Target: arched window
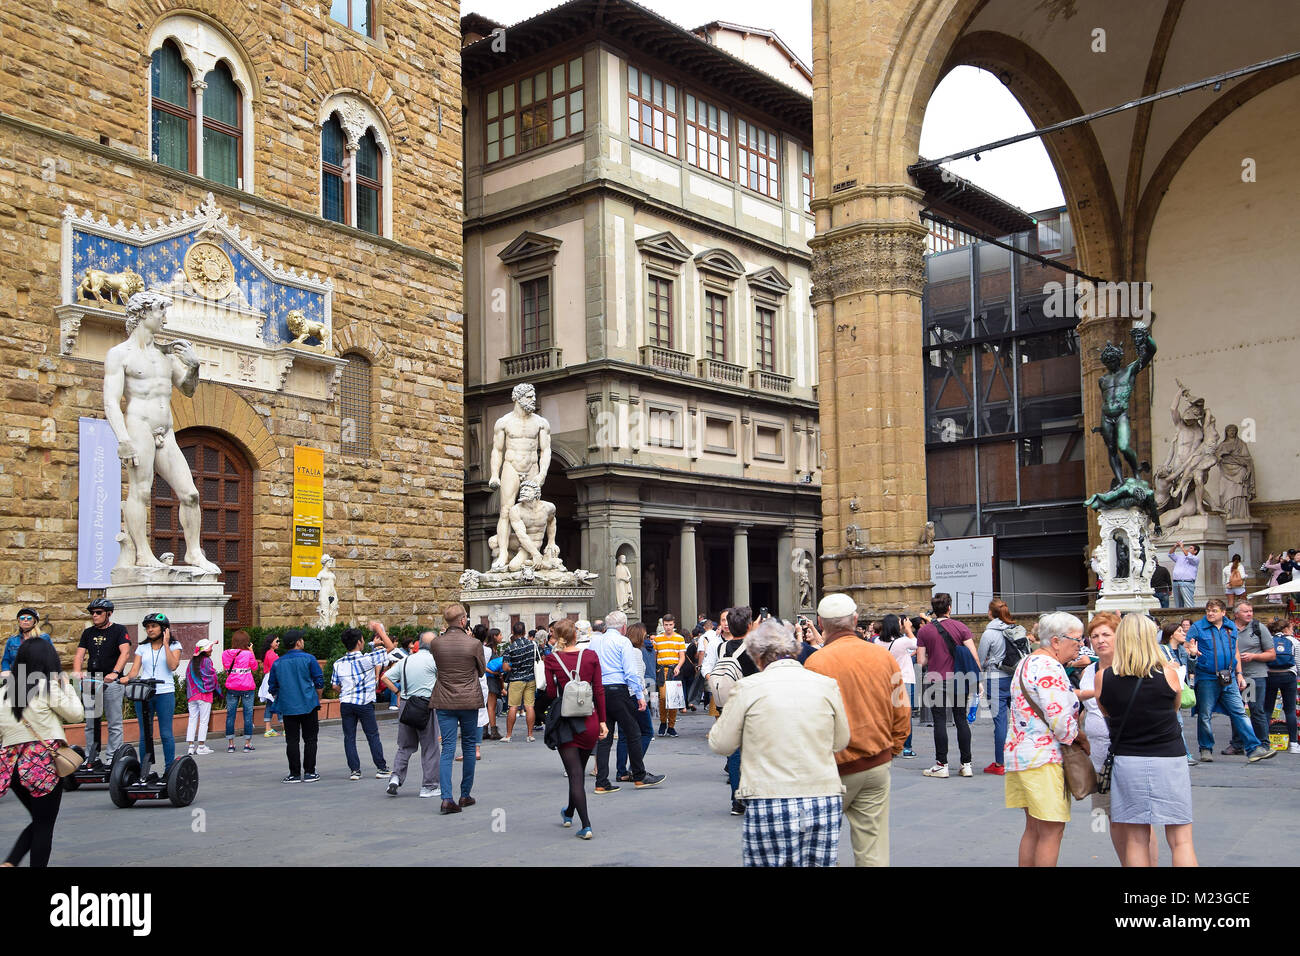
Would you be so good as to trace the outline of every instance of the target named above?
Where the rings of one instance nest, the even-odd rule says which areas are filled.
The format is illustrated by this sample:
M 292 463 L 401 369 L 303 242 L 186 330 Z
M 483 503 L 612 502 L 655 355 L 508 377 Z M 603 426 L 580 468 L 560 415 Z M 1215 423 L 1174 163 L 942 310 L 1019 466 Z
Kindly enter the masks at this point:
M 340 385 L 340 421 L 341 429 L 340 444 L 342 454 L 369 458 L 371 447 L 370 413 L 371 407 L 371 362 L 365 357 L 355 352 L 344 355 L 348 365 L 343 367 Z
M 228 65 L 223 61 L 205 76 L 203 142 L 204 178 L 237 188 L 242 181 L 241 106 L 240 93 Z
M 321 146 L 322 152 L 322 214 L 324 218 L 340 223 L 348 223 L 348 192 L 345 179 L 345 168 L 347 160 L 345 148 L 345 136 L 337 114 L 331 114 L 322 128 Z
M 193 89 L 190 72 L 175 45 L 169 40 L 153 52 L 151 72 L 153 159 L 159 163 L 184 172 L 193 172 L 192 164 L 195 114 Z
M 338 93 L 327 98 L 320 111 L 321 145 L 321 214 L 323 218 L 381 236 L 391 235 L 391 188 L 392 166 L 390 143 L 379 115 L 369 103 L 352 93 Z
M 382 171 L 380 151 L 373 129 L 367 129 L 365 135 L 361 137 L 355 159 L 356 165 L 356 195 L 357 213 L 355 226 L 360 229 L 376 234 L 381 234 L 382 218 Z

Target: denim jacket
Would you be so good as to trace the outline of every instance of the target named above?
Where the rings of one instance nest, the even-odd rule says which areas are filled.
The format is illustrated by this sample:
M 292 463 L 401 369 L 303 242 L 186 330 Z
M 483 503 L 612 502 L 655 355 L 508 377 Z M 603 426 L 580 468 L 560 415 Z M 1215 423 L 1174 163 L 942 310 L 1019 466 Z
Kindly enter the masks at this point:
M 284 716 L 296 716 L 309 713 L 319 707 L 318 690 L 324 687 L 323 673 L 318 661 L 304 650 L 293 649 L 280 656 L 273 666 L 269 677 L 268 690 L 275 698 L 279 712 Z
M 10 671 L 23 640 L 20 632 L 9 637 L 5 644 L 3 654 L 3 660 L 0 664 L 0 671 Z M 39 632 L 33 636 L 45 639 L 52 644 L 51 636 L 43 632 Z
M 1193 624 L 1187 635 L 1187 641 L 1196 641 L 1199 654 L 1195 668 L 1197 673 L 1213 674 L 1220 670 L 1230 670 L 1235 673 L 1237 668 L 1236 655 L 1237 627 L 1225 617 L 1217 630 L 1204 617 Z

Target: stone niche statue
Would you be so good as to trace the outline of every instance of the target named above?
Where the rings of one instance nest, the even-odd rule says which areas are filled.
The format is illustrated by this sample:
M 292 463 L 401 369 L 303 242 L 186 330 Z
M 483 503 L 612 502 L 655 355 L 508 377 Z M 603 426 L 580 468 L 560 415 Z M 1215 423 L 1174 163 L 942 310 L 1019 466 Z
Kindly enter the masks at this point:
M 196 573 L 220 574 L 220 569 L 206 558 L 200 545 L 201 517 L 198 492 L 188 465 L 176 442 L 170 408 L 173 387 L 192 397 L 199 381 L 199 361 L 191 343 L 183 339 L 164 345 L 155 340 L 165 324 L 171 297 L 154 290 L 133 293 L 126 303 L 127 340 L 111 348 L 105 358 L 104 388 L 105 416 L 118 441 L 118 453 L 128 472 L 128 493 L 123 508 L 124 534 L 117 568 L 161 568 L 167 566 L 153 554 L 149 540 L 148 521 L 155 472 L 165 480 L 179 499 L 179 517 L 185 543 L 184 565 Z
M 338 596 L 336 586 L 336 575 L 333 569 L 335 562 L 331 555 L 322 553 L 321 562 L 321 569 L 316 576 L 320 586 L 318 594 L 317 611 L 317 627 L 327 628 L 336 623 L 338 615 Z
M 1154 474 L 1158 506 L 1165 526 L 1172 526 L 1190 515 L 1218 513 L 1208 496 L 1207 485 L 1210 472 L 1215 465 L 1219 438 L 1214 416 L 1207 414 L 1204 397 L 1194 397 L 1181 381 L 1176 380 L 1180 390 L 1171 404 L 1170 413 L 1176 431 L 1167 460 Z
M 632 609 L 634 605 L 634 591 L 631 571 L 627 564 L 626 555 L 620 554 L 617 558 L 615 577 L 616 605 L 618 609 L 626 611 Z
M 1250 519 L 1249 505 L 1256 495 L 1255 470 L 1253 459 L 1245 443 L 1239 436 L 1239 430 L 1237 424 L 1230 424 L 1225 427 L 1224 438 L 1213 451 L 1220 473 L 1220 487 L 1219 506 L 1229 519 Z
M 551 459 L 551 429 L 546 419 L 536 413 L 537 402 L 535 387 L 524 382 L 512 390 L 514 408 L 495 422 L 489 488 L 501 491 L 496 535 L 488 542 L 493 550 L 492 571 L 503 570 L 512 559 L 508 548 L 512 526 L 511 511 L 520 500 L 521 483 L 530 480 L 536 485 L 538 499 L 545 482 Z
M 792 558 L 791 567 L 797 591 L 797 605 L 800 610 L 811 608 L 813 595 L 810 572 L 811 564 L 811 557 L 805 548 L 795 548 L 792 552 Z

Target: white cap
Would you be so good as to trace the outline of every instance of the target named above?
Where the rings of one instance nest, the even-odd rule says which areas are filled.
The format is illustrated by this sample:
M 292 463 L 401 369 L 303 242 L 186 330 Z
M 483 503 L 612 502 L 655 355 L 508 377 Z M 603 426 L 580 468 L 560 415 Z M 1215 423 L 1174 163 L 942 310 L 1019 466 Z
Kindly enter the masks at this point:
M 857 616 L 858 610 L 857 606 L 851 597 L 843 593 L 833 593 L 824 597 L 820 602 L 817 608 L 817 615 L 826 620 L 831 620 Z
M 195 643 L 194 653 L 200 653 L 205 651 L 209 651 L 216 646 L 216 641 L 209 638 L 204 638 Z

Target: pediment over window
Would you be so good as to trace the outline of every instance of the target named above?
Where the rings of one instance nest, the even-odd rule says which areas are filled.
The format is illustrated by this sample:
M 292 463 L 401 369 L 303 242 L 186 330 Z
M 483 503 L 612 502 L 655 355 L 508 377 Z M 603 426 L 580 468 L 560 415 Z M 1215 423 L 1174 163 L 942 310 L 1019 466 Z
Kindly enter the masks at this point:
M 557 254 L 562 242 L 556 238 L 528 231 L 525 231 L 498 254 L 500 259 L 508 265 L 517 265 L 530 259 L 553 256 Z
M 694 258 L 698 270 L 715 273 L 730 279 L 735 279 L 744 275 L 744 268 L 742 263 L 732 254 L 724 249 L 716 248 L 701 253 Z
M 767 267 L 749 274 L 745 277 L 750 286 L 755 287 L 779 296 L 785 295 L 792 286 L 780 272 L 773 267 Z
M 641 239 L 636 241 L 636 245 L 642 253 L 664 258 L 676 263 L 682 263 L 691 257 L 691 250 L 670 232 L 665 231 Z

